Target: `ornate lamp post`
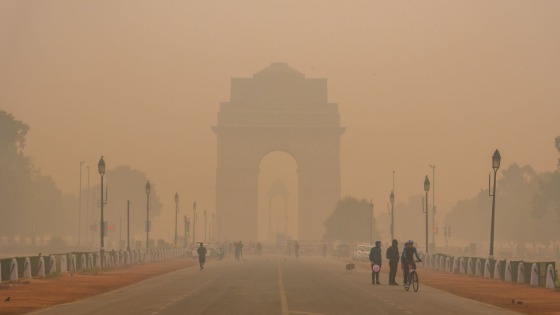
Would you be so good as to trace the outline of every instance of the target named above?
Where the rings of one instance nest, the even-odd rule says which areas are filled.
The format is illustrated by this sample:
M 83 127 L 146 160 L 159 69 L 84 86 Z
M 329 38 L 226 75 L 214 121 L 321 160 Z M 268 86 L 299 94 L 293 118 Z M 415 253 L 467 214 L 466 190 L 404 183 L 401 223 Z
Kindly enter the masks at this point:
M 147 206 L 146 211 L 147 209 L 146 226 L 146 249 L 150 248 L 149 247 L 149 233 L 150 229 L 149 212 L 150 200 L 151 186 L 149 181 L 147 181 L 145 188 L 146 193 L 147 197 Z
M 101 194 L 100 207 L 101 211 L 100 236 L 100 250 L 101 268 L 105 267 L 104 266 L 104 233 L 105 235 L 104 226 L 104 203 L 103 189 L 104 185 L 103 183 L 105 171 L 105 164 L 104 160 L 102 156 L 98 163 L 98 170 L 101 177 Z
M 425 207 L 426 221 L 426 253 L 429 253 L 429 249 L 428 230 L 428 213 L 429 215 L 428 206 L 428 193 L 430 189 L 430 182 L 427 175 L 426 175 L 424 183 L 424 188 L 426 195 L 425 199 L 426 201 Z
M 196 201 L 194 201 L 193 204 L 193 242 L 191 243 L 195 244 L 196 221 L 197 217 L 196 212 Z
M 391 218 L 391 240 L 394 240 L 394 203 L 394 193 L 392 190 L 390 196 L 391 210 L 391 214 L 390 212 Z
M 373 244 L 373 225 L 374 209 L 374 205 L 371 199 L 370 200 L 369 208 L 370 210 L 370 216 L 371 214 L 370 221 L 370 244 Z
M 127 251 L 130 251 L 130 204 L 131 204 L 130 200 L 127 200 Z
M 492 157 L 492 167 L 494 171 L 494 180 L 493 193 L 490 194 L 490 187 L 489 189 L 489 193 L 493 198 L 492 204 L 491 227 L 490 245 L 489 258 L 493 260 L 494 239 L 495 209 L 496 187 L 496 180 L 497 170 L 499 169 L 501 161 L 501 156 L 498 150 L 496 149 Z M 489 186 L 490 184 L 490 177 L 489 179 Z
M 179 210 L 178 204 L 179 200 L 179 196 L 177 192 L 176 191 L 175 198 L 176 209 L 175 218 L 175 232 L 174 245 L 176 249 L 177 247 L 177 218 Z

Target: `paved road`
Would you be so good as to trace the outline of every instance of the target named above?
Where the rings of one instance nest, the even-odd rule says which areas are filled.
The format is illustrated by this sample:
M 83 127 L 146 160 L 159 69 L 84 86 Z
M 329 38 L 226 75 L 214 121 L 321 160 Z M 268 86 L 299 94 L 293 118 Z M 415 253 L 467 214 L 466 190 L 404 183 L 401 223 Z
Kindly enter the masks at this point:
M 302 257 L 298 259 L 292 257 L 287 259 L 278 257 L 266 258 L 253 257 L 241 262 L 226 259 L 222 261 L 208 261 L 205 271 L 200 271 L 194 267 L 184 269 L 144 281 L 138 284 L 88 299 L 32 313 L 45 315 L 56 314 L 105 314 L 158 315 L 196 314 L 349 314 L 517 314 L 501 309 L 452 295 L 421 285 L 418 292 L 405 292 L 402 286 L 372 286 L 370 282 L 370 272 L 366 270 L 358 270 L 352 274 L 344 274 L 344 264 L 336 260 Z M 387 284 L 387 279 L 382 276 L 382 281 Z

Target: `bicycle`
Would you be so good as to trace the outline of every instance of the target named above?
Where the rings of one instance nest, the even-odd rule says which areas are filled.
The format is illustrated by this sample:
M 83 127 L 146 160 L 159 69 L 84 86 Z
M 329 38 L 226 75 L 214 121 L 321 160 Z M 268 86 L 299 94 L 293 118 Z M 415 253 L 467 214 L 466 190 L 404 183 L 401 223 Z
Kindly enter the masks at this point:
M 405 284 L 405 291 L 408 291 L 411 285 L 412 285 L 414 291 L 417 292 L 419 288 L 419 282 L 418 275 L 416 271 L 416 262 L 420 262 L 421 261 L 416 261 L 414 262 L 409 262 L 408 265 L 408 271 L 409 269 L 408 278 L 408 283 Z

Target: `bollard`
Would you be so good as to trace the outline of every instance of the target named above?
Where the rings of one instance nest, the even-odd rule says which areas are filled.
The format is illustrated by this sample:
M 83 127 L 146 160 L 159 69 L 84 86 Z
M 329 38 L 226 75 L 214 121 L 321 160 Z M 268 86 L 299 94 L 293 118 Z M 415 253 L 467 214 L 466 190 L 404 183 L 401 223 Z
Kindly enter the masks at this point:
M 511 261 L 509 261 L 506 263 L 505 280 L 507 282 L 513 282 L 512 270 Z
M 484 271 L 484 278 L 491 278 L 490 261 L 488 258 L 485 262 Z
M 530 285 L 533 286 L 538 286 L 539 284 L 539 279 L 538 268 L 536 263 L 533 263 L 531 267 L 531 272 Z
M 475 277 L 481 277 L 482 275 L 482 270 L 483 272 L 481 260 L 479 259 L 477 259 L 476 262 Z
M 517 283 L 525 283 L 525 272 L 524 265 L 523 263 L 519 263 L 518 268 L 517 279 Z
M 60 258 L 60 271 L 61 273 L 65 273 L 68 272 L 67 265 L 67 260 L 66 255 L 61 255 Z
M 39 257 L 38 266 L 38 270 L 36 276 L 37 277 L 45 277 L 45 264 L 44 257 Z
M 83 252 L 80 259 L 80 266 L 79 270 L 82 271 L 82 270 L 87 269 L 87 258 L 85 254 Z
M 496 280 L 501 280 L 501 266 L 500 261 L 496 261 L 494 268 L 494 274 L 493 278 Z
M 546 281 L 546 285 L 545 287 L 549 289 L 555 289 L 555 283 L 554 268 L 552 264 L 549 264 L 547 267 L 547 274 Z
M 10 266 L 10 273 L 9 280 L 12 281 L 17 281 L 19 276 L 18 271 L 17 260 L 14 258 L 12 258 Z
M 24 261 L 23 274 L 23 278 L 32 278 L 31 267 L 31 265 L 29 257 L 26 257 Z

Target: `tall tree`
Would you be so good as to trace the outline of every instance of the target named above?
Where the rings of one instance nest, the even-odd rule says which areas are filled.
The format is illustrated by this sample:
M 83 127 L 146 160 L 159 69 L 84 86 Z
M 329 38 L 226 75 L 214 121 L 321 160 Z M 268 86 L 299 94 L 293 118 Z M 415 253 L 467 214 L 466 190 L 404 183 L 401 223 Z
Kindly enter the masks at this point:
M 370 221 L 373 225 L 373 238 L 378 240 L 379 236 L 375 218 L 371 218 L 370 202 L 365 199 L 359 200 L 353 197 L 347 197 L 338 202 L 332 214 L 327 219 L 324 224 L 326 232 L 325 237 L 330 240 L 338 240 L 351 243 L 356 242 L 370 242 Z
M 74 235 L 75 226 L 71 224 L 73 213 L 67 210 L 63 202 L 63 195 L 50 177 L 42 175 L 33 165 L 30 158 L 24 155 L 24 149 L 29 126 L 21 121 L 16 120 L 14 116 L 0 109 L 0 200 L 3 200 L 0 204 L 0 234 L 7 236 L 20 235 L 24 236 L 51 235 Z
M 540 201 L 539 206 L 535 208 L 535 199 L 542 191 L 542 180 L 548 176 L 544 174 L 538 174 L 529 166 L 521 166 L 513 164 L 502 172 L 497 184 L 495 219 L 495 240 L 499 242 L 509 242 L 540 241 L 545 242 L 557 236 L 550 235 L 549 231 L 554 231 L 555 220 L 551 220 L 552 216 L 545 215 Z M 445 218 L 446 225 L 452 226 L 454 238 L 478 242 L 488 241 L 490 233 L 491 211 L 491 200 L 487 190 L 483 190 L 476 196 L 467 200 L 460 201 Z

